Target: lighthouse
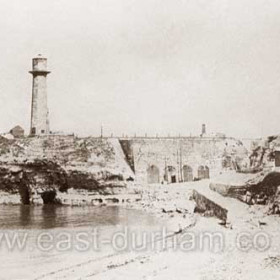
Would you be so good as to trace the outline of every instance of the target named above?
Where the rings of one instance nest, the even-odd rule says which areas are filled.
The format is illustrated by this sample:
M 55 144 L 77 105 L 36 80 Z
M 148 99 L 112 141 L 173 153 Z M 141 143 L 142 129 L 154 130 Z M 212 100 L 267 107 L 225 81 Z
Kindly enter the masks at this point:
M 48 116 L 47 93 L 47 75 L 51 72 L 47 70 L 47 58 L 45 58 L 41 55 L 36 56 L 38 57 L 33 58 L 32 63 L 32 71 L 28 72 L 33 75 L 32 96 L 31 117 L 31 121 L 30 136 L 38 136 L 45 135 L 49 134 L 49 121 Z

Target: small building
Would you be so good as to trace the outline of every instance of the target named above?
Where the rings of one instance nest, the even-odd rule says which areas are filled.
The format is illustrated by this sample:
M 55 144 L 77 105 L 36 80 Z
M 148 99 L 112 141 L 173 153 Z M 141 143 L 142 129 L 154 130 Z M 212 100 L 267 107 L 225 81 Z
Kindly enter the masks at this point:
M 24 137 L 24 129 L 20 126 L 18 125 L 16 126 L 10 130 L 10 135 L 11 133 L 14 137 L 15 138 L 19 138 Z

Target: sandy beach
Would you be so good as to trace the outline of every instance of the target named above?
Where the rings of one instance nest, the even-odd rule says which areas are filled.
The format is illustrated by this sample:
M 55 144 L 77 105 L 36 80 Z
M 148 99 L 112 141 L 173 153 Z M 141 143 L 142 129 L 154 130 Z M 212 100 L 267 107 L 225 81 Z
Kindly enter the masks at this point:
M 165 185 L 142 188 L 142 199 L 122 207 L 134 210 L 140 209 L 159 221 L 161 226 L 150 228 L 143 224 L 140 215 L 138 227 L 137 220 L 131 228 L 137 230 L 141 229 L 151 234 L 165 226 L 166 232 L 153 240 L 149 240 L 142 249 L 129 247 L 122 250 L 116 250 L 109 244 L 107 249 L 94 254 L 90 251 L 83 252 L 71 251 L 59 254 L 55 252 L 49 262 L 45 263 L 44 252 L 35 254 L 31 252 L 11 252 L 7 254 L 1 253 L 2 265 L 13 279 L 106 279 L 114 280 L 133 279 L 158 279 L 162 280 L 177 279 L 196 279 L 200 280 L 223 279 L 246 280 L 253 279 L 277 279 L 280 273 L 279 220 L 279 216 L 266 216 L 264 206 L 248 206 L 244 204 L 246 215 L 242 214 L 242 219 L 233 219 L 231 224 L 223 224 L 216 217 L 207 217 L 194 212 L 194 203 L 191 199 L 192 188 L 207 188 L 208 181 L 202 181 L 185 184 L 177 184 L 171 187 Z M 27 267 L 21 277 L 15 269 L 16 266 Z M 28 270 L 28 265 L 36 263 L 40 270 L 36 271 L 36 264 L 32 271 Z M 225 198 L 233 201 L 233 205 L 240 202 L 231 198 Z M 103 238 L 107 232 L 102 232 Z M 124 230 L 119 226 L 120 231 Z M 236 217 L 240 213 L 236 212 Z

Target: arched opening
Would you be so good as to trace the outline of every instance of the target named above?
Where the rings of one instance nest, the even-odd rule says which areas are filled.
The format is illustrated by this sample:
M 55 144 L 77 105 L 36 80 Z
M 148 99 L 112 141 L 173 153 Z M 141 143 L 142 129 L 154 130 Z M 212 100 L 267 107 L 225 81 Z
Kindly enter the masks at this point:
M 187 165 L 184 165 L 183 168 L 183 180 L 184 182 L 193 181 L 193 171 L 191 167 Z
M 21 199 L 22 204 L 27 205 L 31 204 L 30 203 L 30 199 L 31 195 L 30 190 L 30 186 L 29 188 L 30 183 L 26 173 L 24 172 L 22 173 L 21 174 L 22 178 L 21 176 L 19 183 L 19 192 Z
M 165 170 L 165 180 L 169 183 L 176 183 L 177 181 L 176 172 L 176 168 L 172 166 L 167 166 Z
M 207 166 L 199 166 L 198 169 L 198 178 L 199 180 L 204 179 L 209 179 L 210 177 L 209 171 L 209 167 Z
M 199 180 L 204 179 L 205 174 L 205 170 L 204 166 L 199 166 L 198 169 L 198 178 Z
M 56 191 L 54 190 L 48 190 L 50 191 L 46 191 L 41 194 L 42 200 L 43 198 L 43 203 L 46 204 L 53 204 L 57 201 L 55 200 L 56 196 Z
M 147 172 L 147 178 L 148 184 L 152 184 L 159 183 L 159 168 L 157 166 L 153 165 L 152 165 L 148 167 Z
M 210 177 L 209 171 L 209 167 L 207 166 L 205 166 L 204 173 L 204 177 L 205 179 L 209 179 Z

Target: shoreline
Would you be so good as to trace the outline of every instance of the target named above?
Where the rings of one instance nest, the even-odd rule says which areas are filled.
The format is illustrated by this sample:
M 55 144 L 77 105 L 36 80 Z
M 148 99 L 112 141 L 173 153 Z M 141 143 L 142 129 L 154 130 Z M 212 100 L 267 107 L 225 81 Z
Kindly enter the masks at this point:
M 280 222 L 278 216 L 268 216 L 263 213 L 264 207 L 245 206 L 245 214 L 240 221 L 231 228 L 226 227 L 220 224 L 218 219 L 214 217 L 206 217 L 194 212 L 195 203 L 191 198 L 194 186 L 208 187 L 208 181 L 201 181 L 190 184 L 143 186 L 137 194 L 131 194 L 130 200 L 120 203 L 107 204 L 107 206 L 123 207 L 127 209 L 140 210 L 149 214 L 164 222 L 170 234 L 160 241 L 171 245 L 169 247 L 156 250 L 117 252 L 105 255 L 99 258 L 88 256 L 79 260 L 71 259 L 71 263 L 63 263 L 63 268 L 52 270 L 33 279 L 78 279 L 91 279 L 95 280 L 112 279 L 116 280 L 145 279 L 159 280 L 180 279 L 191 279 L 204 280 L 225 279 L 230 271 L 230 276 L 235 280 L 251 280 L 252 278 L 260 280 L 269 275 L 269 279 L 275 279 L 279 270 L 272 268 L 273 262 L 277 262 L 280 251 L 275 251 L 272 245 L 279 244 L 279 226 Z M 184 235 L 191 233 L 199 236 L 204 233 L 221 233 L 226 243 L 224 249 L 216 251 L 195 249 L 188 252 L 174 251 L 172 247 L 174 239 L 179 245 Z M 261 232 L 275 233 L 271 238 L 271 247 L 263 252 L 252 250 L 246 252 L 236 247 L 236 236 L 244 231 L 252 236 Z M 67 205 L 71 207 L 84 207 L 75 205 Z M 229 198 L 233 203 L 237 203 L 233 198 Z M 280 267 L 280 256 L 279 258 L 279 269 Z M 259 225 L 260 220 L 263 225 Z M 139 272 L 135 276 L 135 271 Z M 99 205 L 94 207 L 103 207 Z
M 76 207 L 101 207 L 114 206 L 129 209 L 139 210 L 150 214 L 163 221 L 169 221 L 169 227 L 173 223 L 174 232 L 178 232 L 189 226 L 190 224 L 189 220 L 193 220 L 195 204 L 194 202 L 190 200 L 192 193 L 192 189 L 187 190 L 185 195 L 183 198 L 172 190 L 170 185 L 145 186 L 129 189 L 124 193 L 107 195 L 86 193 L 81 194 L 77 192 L 59 193 L 56 197 L 59 203 L 51 204 L 44 204 L 42 198 L 38 194 L 32 196 L 31 203 L 25 206 L 39 206 L 50 205 Z M 23 205 L 19 194 L 12 194 L 0 192 L 0 205 L 4 205 L 19 206 Z

